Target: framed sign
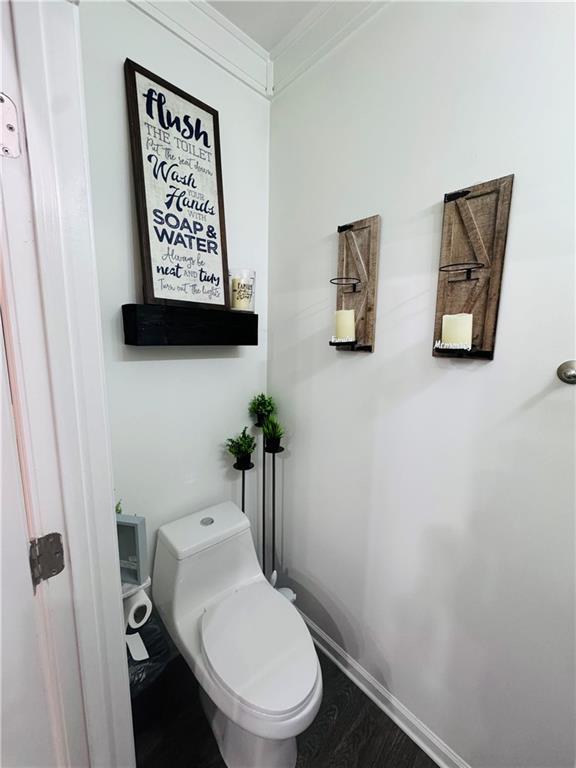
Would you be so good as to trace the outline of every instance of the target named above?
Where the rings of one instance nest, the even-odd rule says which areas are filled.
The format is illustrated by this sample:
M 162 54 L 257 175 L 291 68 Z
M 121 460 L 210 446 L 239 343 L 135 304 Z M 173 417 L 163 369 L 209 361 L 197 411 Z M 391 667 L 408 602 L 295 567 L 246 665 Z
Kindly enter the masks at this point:
M 218 115 L 217 111 L 131 61 L 126 59 L 125 71 L 134 178 L 143 272 L 144 303 L 188 305 L 225 309 L 229 307 L 229 292 Z

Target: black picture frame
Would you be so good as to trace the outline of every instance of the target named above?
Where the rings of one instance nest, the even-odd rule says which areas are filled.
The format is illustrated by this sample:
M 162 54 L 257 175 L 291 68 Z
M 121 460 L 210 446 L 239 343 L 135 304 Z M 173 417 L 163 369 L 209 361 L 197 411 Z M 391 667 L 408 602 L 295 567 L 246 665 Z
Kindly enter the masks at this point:
M 196 307 L 227 310 L 230 306 L 228 267 L 219 124 L 218 111 L 131 60 L 127 58 L 124 64 L 135 197 L 141 254 L 144 303 Z M 160 295 L 155 283 L 154 258 L 158 258 L 157 250 L 153 253 L 150 237 L 150 212 L 153 201 L 147 197 L 145 162 L 142 139 L 141 118 L 139 107 L 139 98 L 144 98 L 145 94 L 138 94 L 137 74 L 151 81 L 161 89 L 193 105 L 195 110 L 207 113 L 212 118 L 213 164 L 216 181 L 217 216 L 211 222 L 218 225 L 217 236 L 219 243 L 219 259 L 222 294 L 222 301 L 204 300 L 193 292 L 190 298 L 169 298 Z M 198 123 L 196 119 L 195 123 L 198 134 Z M 181 292 L 180 283 L 176 289 Z M 199 133 L 209 133 L 202 129 Z M 193 216 L 201 218 L 196 212 Z M 198 242 L 193 235 L 192 240 Z M 154 242 L 155 249 L 158 244 Z

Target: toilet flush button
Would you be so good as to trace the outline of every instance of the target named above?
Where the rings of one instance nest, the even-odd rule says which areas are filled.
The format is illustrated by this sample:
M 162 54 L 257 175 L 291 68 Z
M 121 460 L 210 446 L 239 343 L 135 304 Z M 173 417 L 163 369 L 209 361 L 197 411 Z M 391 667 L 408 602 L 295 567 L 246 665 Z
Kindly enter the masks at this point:
M 208 526 L 213 524 L 215 520 L 211 517 L 206 517 L 201 519 L 200 524 L 203 526 Z

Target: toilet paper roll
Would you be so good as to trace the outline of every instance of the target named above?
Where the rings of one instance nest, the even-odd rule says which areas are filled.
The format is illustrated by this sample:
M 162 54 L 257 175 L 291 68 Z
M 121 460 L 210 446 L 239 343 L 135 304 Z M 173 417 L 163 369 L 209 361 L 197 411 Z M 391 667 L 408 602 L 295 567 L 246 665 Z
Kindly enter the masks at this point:
M 144 590 L 140 590 L 124 600 L 124 608 L 125 628 L 137 629 L 143 626 L 149 618 L 152 610 L 152 604 Z

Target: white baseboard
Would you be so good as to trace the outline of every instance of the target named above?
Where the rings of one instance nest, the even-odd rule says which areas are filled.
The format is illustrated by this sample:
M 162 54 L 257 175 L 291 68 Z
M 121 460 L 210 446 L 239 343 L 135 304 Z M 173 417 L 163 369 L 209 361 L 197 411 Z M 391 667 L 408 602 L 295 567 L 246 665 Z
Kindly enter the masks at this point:
M 442 768 L 470 768 L 469 764 L 456 753 L 424 724 L 356 661 L 350 656 L 308 617 L 302 614 L 316 644 L 347 676 L 355 684 L 423 750 Z

